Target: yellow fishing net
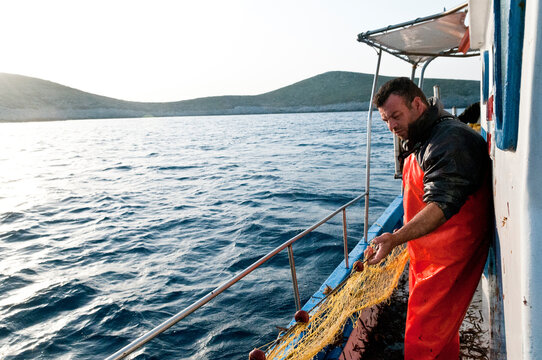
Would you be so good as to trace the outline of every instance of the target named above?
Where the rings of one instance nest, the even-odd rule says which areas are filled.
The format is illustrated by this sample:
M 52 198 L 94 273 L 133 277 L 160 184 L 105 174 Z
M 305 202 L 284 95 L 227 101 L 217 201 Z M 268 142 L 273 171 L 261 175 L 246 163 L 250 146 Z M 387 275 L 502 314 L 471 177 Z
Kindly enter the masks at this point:
M 397 285 L 408 258 L 408 253 L 405 246 L 398 246 L 380 264 L 372 266 L 366 266 L 362 272 L 354 272 L 325 298 L 323 302 L 311 311 L 309 323 L 298 323 L 281 336 L 267 348 L 266 359 L 310 360 L 321 350 L 326 346 L 334 342 L 342 331 L 348 319 L 356 320 L 357 316 L 363 309 L 371 307 L 389 298 Z

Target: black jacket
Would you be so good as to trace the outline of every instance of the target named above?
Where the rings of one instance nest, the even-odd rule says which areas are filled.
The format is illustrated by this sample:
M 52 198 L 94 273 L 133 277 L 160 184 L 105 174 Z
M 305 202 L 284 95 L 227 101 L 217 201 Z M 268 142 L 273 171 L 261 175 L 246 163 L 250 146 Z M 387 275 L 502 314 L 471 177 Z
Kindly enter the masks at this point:
M 468 197 L 485 184 L 490 167 L 486 141 L 475 131 L 438 107 L 432 104 L 418 120 L 409 125 L 409 139 L 402 142 L 404 150 L 400 157 L 406 158 L 409 154 L 414 153 L 419 164 L 424 173 L 423 181 L 424 185 L 424 202 L 428 203 L 435 202 L 442 210 L 447 220 L 457 213 Z

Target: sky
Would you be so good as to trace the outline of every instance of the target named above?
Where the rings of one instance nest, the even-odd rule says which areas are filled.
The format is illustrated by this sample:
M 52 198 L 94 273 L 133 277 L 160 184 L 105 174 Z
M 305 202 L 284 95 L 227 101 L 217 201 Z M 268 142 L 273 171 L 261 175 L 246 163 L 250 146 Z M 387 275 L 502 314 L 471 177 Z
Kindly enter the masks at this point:
M 175 101 L 208 96 L 227 95 L 254 95 L 264 93 L 328 71 L 346 71 L 374 73 L 377 57 L 373 49 L 356 41 L 358 33 L 437 13 L 461 4 L 462 0 L 382 0 L 378 1 L 358 0 L 149 0 L 67 0 L 1 0 L 0 37 L 1 41 L 0 72 L 41 78 L 92 93 L 125 100 L 155 102 Z M 466 60 L 437 59 L 427 68 L 426 77 L 480 80 L 479 58 Z M 380 73 L 392 76 L 410 76 L 411 65 L 384 54 Z

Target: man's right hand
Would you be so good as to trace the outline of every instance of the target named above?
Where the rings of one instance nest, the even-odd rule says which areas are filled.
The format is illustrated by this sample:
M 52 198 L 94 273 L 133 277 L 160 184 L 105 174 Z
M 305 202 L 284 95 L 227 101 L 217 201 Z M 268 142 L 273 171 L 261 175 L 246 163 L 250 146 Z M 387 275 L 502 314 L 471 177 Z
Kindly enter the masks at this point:
M 371 256 L 369 251 L 365 253 L 367 260 L 367 265 L 373 265 L 377 264 L 382 260 L 392 251 L 394 247 L 400 244 L 397 241 L 395 234 L 385 233 L 377 237 L 372 240 L 372 244 L 376 250 L 375 254 Z M 366 256 L 369 255 L 369 257 Z
M 405 225 L 392 234 L 390 233 L 385 233 L 373 239 L 371 243 L 376 250 L 375 255 L 367 261 L 367 265 L 372 265 L 377 264 L 389 254 L 393 249 L 395 247 L 413 239 L 417 239 L 433 231 L 441 225 L 445 223 L 446 219 L 443 212 L 436 203 L 429 203 L 419 212 Z

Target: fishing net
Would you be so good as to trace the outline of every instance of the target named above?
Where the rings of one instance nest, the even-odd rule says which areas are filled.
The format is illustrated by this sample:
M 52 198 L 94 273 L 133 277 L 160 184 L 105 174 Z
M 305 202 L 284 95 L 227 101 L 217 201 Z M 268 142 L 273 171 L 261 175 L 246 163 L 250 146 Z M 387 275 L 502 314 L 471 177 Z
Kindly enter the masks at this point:
M 389 298 L 396 287 L 408 259 L 408 253 L 405 246 L 398 246 L 379 265 L 367 266 L 362 272 L 353 272 L 329 294 L 325 298 L 320 304 L 311 310 L 309 323 L 297 323 L 267 347 L 266 359 L 310 360 L 327 345 L 334 343 L 349 318 L 354 323 L 362 310 L 380 303 Z

